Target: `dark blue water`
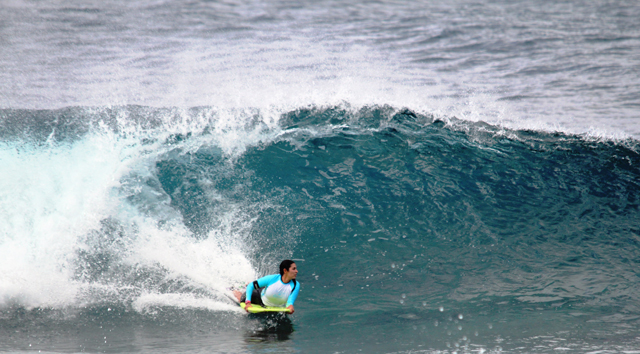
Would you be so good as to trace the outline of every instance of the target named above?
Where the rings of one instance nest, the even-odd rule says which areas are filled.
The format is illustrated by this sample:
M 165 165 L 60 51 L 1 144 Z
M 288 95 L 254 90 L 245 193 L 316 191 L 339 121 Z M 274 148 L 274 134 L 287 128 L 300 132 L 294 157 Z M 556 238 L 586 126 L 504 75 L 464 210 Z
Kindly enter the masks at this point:
M 640 153 L 635 139 L 615 142 L 559 133 L 516 131 L 453 119 L 449 123 L 405 109 L 372 106 L 357 110 L 346 107 L 302 108 L 282 115 L 276 128 L 268 128 L 258 115 L 235 128 L 222 127 L 210 107 L 186 111 L 128 107 L 89 110 L 76 108 L 51 111 L 3 110 L 3 161 L 9 161 L 3 184 L 3 350 L 100 351 L 297 351 L 380 352 L 504 350 L 518 352 L 573 350 L 620 350 L 637 346 L 638 298 Z M 281 258 L 298 259 L 302 289 L 292 320 L 247 318 L 228 301 L 226 288 L 273 271 Z M 218 139 L 228 135 L 257 137 L 245 145 Z
M 16 1 L 0 6 L 0 164 L 0 352 L 204 352 L 259 353 L 275 352 L 478 353 L 634 352 L 639 344 L 640 181 L 638 61 L 640 7 L 632 1 L 565 3 L 460 1 L 449 4 L 307 2 L 75 3 L 60 5 Z M 291 317 L 249 317 L 228 300 L 229 288 L 274 272 L 284 258 L 296 259 L 302 289 Z

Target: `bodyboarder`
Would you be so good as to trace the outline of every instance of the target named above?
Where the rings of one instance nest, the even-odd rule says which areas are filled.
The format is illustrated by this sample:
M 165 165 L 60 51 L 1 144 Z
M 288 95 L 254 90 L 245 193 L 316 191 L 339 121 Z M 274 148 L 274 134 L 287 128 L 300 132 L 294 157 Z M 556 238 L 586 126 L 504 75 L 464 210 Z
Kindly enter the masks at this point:
M 252 304 L 263 306 L 276 307 L 286 307 L 292 315 L 294 311 L 294 303 L 300 290 L 300 284 L 295 280 L 298 272 L 295 262 L 291 260 L 285 260 L 280 263 L 279 270 L 279 274 L 268 275 L 248 284 L 245 293 L 237 290 L 233 291 L 234 295 L 239 302 L 245 302 L 245 309 L 248 313 Z

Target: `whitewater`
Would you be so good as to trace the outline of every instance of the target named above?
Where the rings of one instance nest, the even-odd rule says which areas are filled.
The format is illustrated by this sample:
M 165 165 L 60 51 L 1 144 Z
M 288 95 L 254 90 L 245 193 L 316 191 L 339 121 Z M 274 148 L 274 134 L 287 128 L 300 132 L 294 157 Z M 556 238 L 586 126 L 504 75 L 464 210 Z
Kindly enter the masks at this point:
M 104 1 L 38 2 L 15 0 L 0 6 L 0 352 L 203 352 L 258 353 L 275 352 L 478 353 L 635 352 L 640 345 L 639 325 L 640 201 L 640 6 L 632 1 L 505 2 L 461 0 L 447 3 L 306 1 L 254 1 L 130 2 Z M 229 289 L 277 271 L 277 263 L 288 258 L 297 262 L 301 287 L 294 316 L 249 317 L 228 299 Z

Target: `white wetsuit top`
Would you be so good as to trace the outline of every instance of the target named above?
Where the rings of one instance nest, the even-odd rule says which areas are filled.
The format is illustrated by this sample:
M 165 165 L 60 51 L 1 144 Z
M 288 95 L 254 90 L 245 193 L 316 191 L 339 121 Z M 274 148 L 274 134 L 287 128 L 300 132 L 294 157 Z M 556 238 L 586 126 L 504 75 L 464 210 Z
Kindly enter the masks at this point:
M 300 289 L 300 285 L 298 282 L 294 290 L 294 281 L 292 280 L 287 283 L 283 283 L 280 275 L 278 274 L 268 275 L 257 280 L 259 287 L 267 287 L 261 291 L 261 298 L 264 305 L 272 307 L 288 307 L 294 303 Z M 250 300 L 254 287 L 253 283 L 249 283 L 246 290 L 248 300 L 249 298 Z

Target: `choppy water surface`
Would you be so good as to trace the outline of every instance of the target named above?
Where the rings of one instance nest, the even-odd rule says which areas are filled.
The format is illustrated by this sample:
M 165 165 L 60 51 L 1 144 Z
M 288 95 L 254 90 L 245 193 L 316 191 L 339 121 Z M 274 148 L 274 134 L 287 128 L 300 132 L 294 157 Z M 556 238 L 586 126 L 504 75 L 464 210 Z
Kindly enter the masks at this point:
M 457 1 L 449 4 L 308 2 L 72 3 L 61 5 L 17 1 L 1 5 L 0 108 L 0 351 L 87 352 L 381 352 L 385 353 L 484 352 L 536 353 L 632 351 L 639 346 L 640 166 L 638 110 L 638 4 L 623 1 L 555 4 Z M 249 318 L 229 301 L 227 288 L 273 272 L 282 258 L 297 259 L 302 288 L 293 317 Z

